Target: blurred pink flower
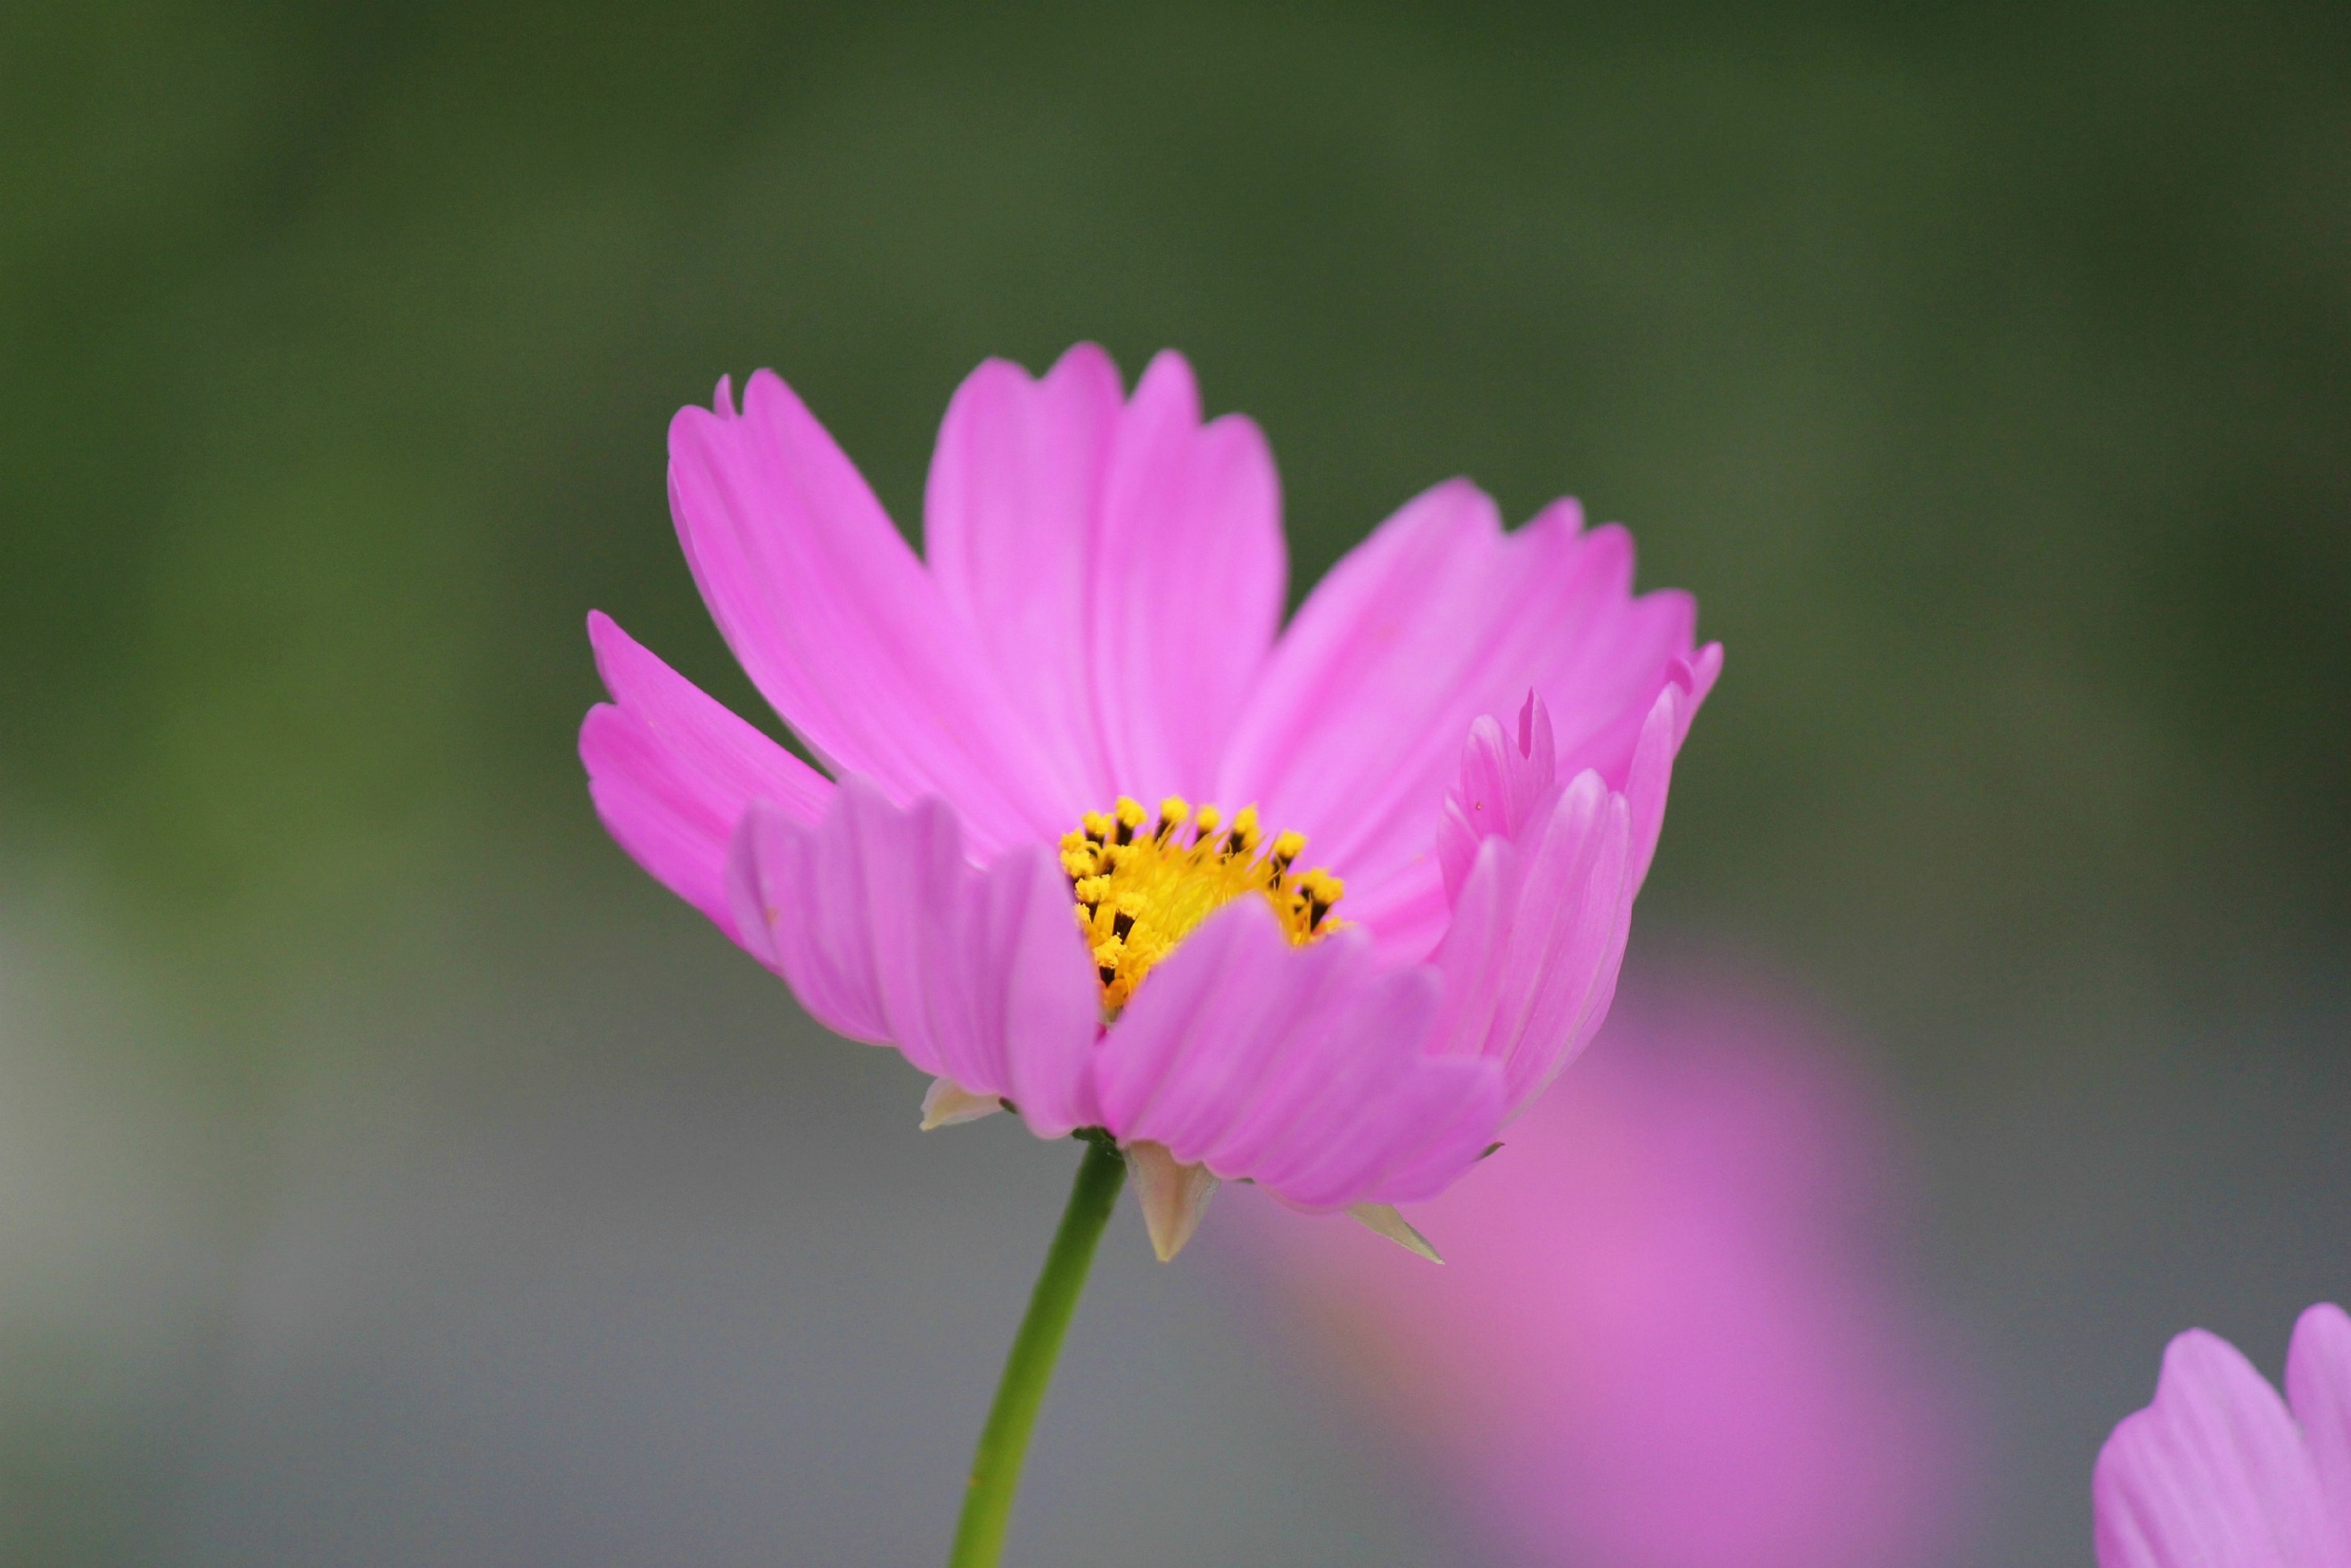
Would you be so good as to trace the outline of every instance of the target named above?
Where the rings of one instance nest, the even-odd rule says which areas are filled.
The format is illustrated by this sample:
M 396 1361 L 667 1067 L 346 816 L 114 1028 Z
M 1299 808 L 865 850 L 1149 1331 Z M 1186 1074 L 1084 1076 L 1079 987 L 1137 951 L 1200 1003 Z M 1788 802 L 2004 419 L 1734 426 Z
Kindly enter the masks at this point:
M 1633 898 L 1655 851 L 1673 758 L 1719 666 L 1719 648 L 1694 649 L 1687 596 L 1631 593 L 1631 542 L 1562 501 L 1507 535 L 1488 496 L 1457 480 L 1411 501 L 1329 574 L 1278 637 L 1287 569 L 1275 475 L 1262 435 L 1239 415 L 1202 423 L 1191 369 L 1172 351 L 1155 358 L 1130 399 L 1103 351 L 1081 344 L 1040 380 L 992 360 L 966 381 L 947 410 L 929 476 L 920 560 L 809 410 L 769 371 L 670 427 L 672 512 L 702 596 L 753 682 L 832 776 L 825 778 L 692 686 L 600 614 L 590 628 L 611 704 L 590 711 L 580 741 L 596 806 L 612 835 L 648 870 L 783 977 L 812 1016 L 844 1036 L 893 1046 L 932 1075 L 926 1125 L 1014 1105 L 1040 1137 L 1106 1126 L 1130 1153 L 1162 1255 L 1179 1246 L 1217 1177 L 1249 1177 L 1304 1208 L 1394 1205 L 1440 1192 L 1596 1028 L 1612 995 Z M 1199 799 L 1255 803 L 1229 817 Z
M 2100 1454 L 2095 1472 L 2095 1549 L 2100 1568 L 2343 1568 L 2351 1563 L 2351 1319 L 2340 1306 L 2322 1303 L 2302 1313 L 2289 1348 L 2283 1399 L 2231 1344 L 2210 1333 L 2193 1329 L 2174 1338 L 2166 1352 L 2154 1402 L 2119 1423 Z
M 1886 1252 L 1887 1170 L 1875 1108 L 1854 1074 L 1783 1007 L 1687 982 L 1678 999 L 1648 1007 L 1630 997 L 1570 1082 L 1510 1125 L 1504 1148 L 1423 1213 L 1450 1260 L 1445 1269 L 1415 1269 L 1351 1226 L 1315 1226 L 1250 1251 L 1305 1324 L 1311 1346 L 1394 1431 L 1498 1563 L 1603 1568 L 1898 1568 L 1940 1556 L 1966 1472 L 1955 1375 L 1932 1347 Z

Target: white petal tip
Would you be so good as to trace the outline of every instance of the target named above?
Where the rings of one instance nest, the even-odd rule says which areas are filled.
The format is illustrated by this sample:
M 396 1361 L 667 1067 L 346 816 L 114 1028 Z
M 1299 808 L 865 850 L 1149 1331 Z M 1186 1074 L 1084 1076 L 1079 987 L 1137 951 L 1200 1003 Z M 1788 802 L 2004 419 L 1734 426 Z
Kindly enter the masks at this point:
M 1180 1165 L 1162 1144 L 1139 1139 L 1123 1148 L 1154 1249 L 1160 1261 L 1171 1261 L 1196 1232 L 1218 1181 L 1203 1165 Z
M 1350 1207 L 1345 1212 L 1371 1229 L 1412 1252 L 1434 1263 L 1442 1264 L 1444 1260 L 1430 1241 L 1404 1218 L 1393 1205 L 1361 1203 Z
M 995 1113 L 1004 1108 L 996 1096 L 972 1094 L 944 1076 L 935 1079 L 923 1099 L 921 1129 L 925 1132 L 976 1120 Z

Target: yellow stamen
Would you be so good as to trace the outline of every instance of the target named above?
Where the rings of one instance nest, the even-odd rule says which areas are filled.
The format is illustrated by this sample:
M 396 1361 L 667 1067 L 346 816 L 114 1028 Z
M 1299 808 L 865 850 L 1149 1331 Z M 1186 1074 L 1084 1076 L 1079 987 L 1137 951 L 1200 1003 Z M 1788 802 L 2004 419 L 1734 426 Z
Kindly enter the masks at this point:
M 1106 1017 L 1117 1016 L 1150 968 L 1216 909 L 1246 894 L 1265 898 L 1290 942 L 1303 946 L 1342 925 L 1330 913 L 1345 891 L 1339 879 L 1318 868 L 1296 873 L 1291 868 L 1306 847 L 1302 834 L 1280 832 L 1268 842 L 1252 806 L 1226 820 L 1217 807 L 1171 796 L 1163 800 L 1150 831 L 1142 831 L 1149 816 L 1140 802 L 1122 796 L 1112 813 L 1087 812 L 1079 830 L 1061 841 L 1061 864 L 1071 882 L 1078 922 L 1096 967 Z

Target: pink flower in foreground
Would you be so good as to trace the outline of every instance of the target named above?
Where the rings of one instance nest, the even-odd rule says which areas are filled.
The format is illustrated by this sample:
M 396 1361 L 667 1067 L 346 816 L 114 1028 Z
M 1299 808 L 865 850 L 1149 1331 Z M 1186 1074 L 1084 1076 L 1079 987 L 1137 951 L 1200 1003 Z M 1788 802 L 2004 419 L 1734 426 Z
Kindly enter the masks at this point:
M 1966 1471 L 1956 1375 L 1935 1353 L 1886 1249 L 1892 1225 L 1877 1114 L 1864 1084 L 1785 1008 L 1719 988 L 1682 985 L 1657 1005 L 1628 998 L 1572 1081 L 1508 1128 L 1506 1146 L 1426 1211 L 1447 1239 L 1449 1267 L 1416 1270 L 1353 1228 L 1321 1228 L 1250 1250 L 1312 1331 L 1309 1343 L 1411 1451 L 1499 1563 L 1582 1568 L 1894 1568 L 1941 1560 Z
M 2343 1568 L 2351 1563 L 2351 1318 L 2336 1304 L 2318 1304 L 2302 1313 L 2288 1354 L 2283 1399 L 2231 1344 L 2200 1329 L 2180 1333 L 2167 1349 L 2154 1402 L 2119 1423 L 2099 1456 L 2095 1474 L 2095 1549 L 2100 1568 Z
M 1415 498 L 1339 565 L 1280 630 L 1287 567 L 1272 460 L 1256 426 L 1237 415 L 1202 423 L 1191 369 L 1172 351 L 1155 359 L 1129 400 L 1106 354 L 1081 344 L 1040 381 L 1002 361 L 982 364 L 952 400 L 931 466 L 919 559 L 816 419 L 772 372 L 677 415 L 670 429 L 672 512 L 696 584 L 736 656 L 830 779 L 697 691 L 600 614 L 590 630 L 611 703 L 590 711 L 580 742 L 598 811 L 624 849 L 784 978 L 814 1018 L 849 1038 L 892 1045 L 934 1077 L 926 1126 L 1012 1105 L 1040 1137 L 1102 1126 L 1127 1150 L 1161 1255 L 1183 1243 L 1217 1177 L 1253 1179 L 1294 1206 L 1399 1225 L 1388 1206 L 1443 1191 L 1593 1032 L 1611 998 L 1632 902 L 1656 847 L 1673 758 L 1719 665 L 1719 647 L 1693 648 L 1694 606 L 1680 593 L 1631 594 L 1631 541 L 1562 501 L 1507 535 L 1488 496 L 1457 480 Z

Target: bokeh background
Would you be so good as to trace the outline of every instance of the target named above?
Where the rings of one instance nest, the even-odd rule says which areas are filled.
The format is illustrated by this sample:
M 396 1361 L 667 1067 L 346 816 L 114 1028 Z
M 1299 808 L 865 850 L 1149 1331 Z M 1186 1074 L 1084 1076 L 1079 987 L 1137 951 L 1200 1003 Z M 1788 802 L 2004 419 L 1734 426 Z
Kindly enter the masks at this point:
M 1982 1453 L 1949 1563 L 2086 1563 L 2088 1464 L 2111 1422 L 2147 1399 L 2163 1338 L 2202 1322 L 2275 1369 L 2294 1310 L 2351 1283 L 2351 16 L 2324 5 L 1541 8 L 355 5 L 26 4 L 0 10 L 0 1558 L 29 1563 L 928 1561 L 1068 1162 L 1003 1124 L 917 1139 L 906 1069 L 821 1038 L 778 987 L 626 862 L 592 821 L 571 747 L 595 686 L 581 618 L 600 606 L 740 712 L 767 718 L 701 612 L 665 520 L 664 427 L 722 373 L 773 365 L 799 388 L 910 528 L 939 411 L 972 364 L 1102 340 L 1131 374 L 1169 343 L 1269 432 L 1284 481 L 1296 594 L 1408 494 L 1467 472 L 1520 518 L 1562 491 L 1635 529 L 1645 584 L 1691 588 L 1729 664 L 1683 757 L 1667 834 L 1635 926 L 1633 984 L 1728 962 L 1814 999 L 1894 1109 L 1909 1279 L 1970 1388 Z M 1116 1231 L 1044 1427 L 1019 1538 L 1033 1563 L 1469 1563 L 1441 1507 L 1292 1353 L 1231 1254 L 1160 1270 Z

